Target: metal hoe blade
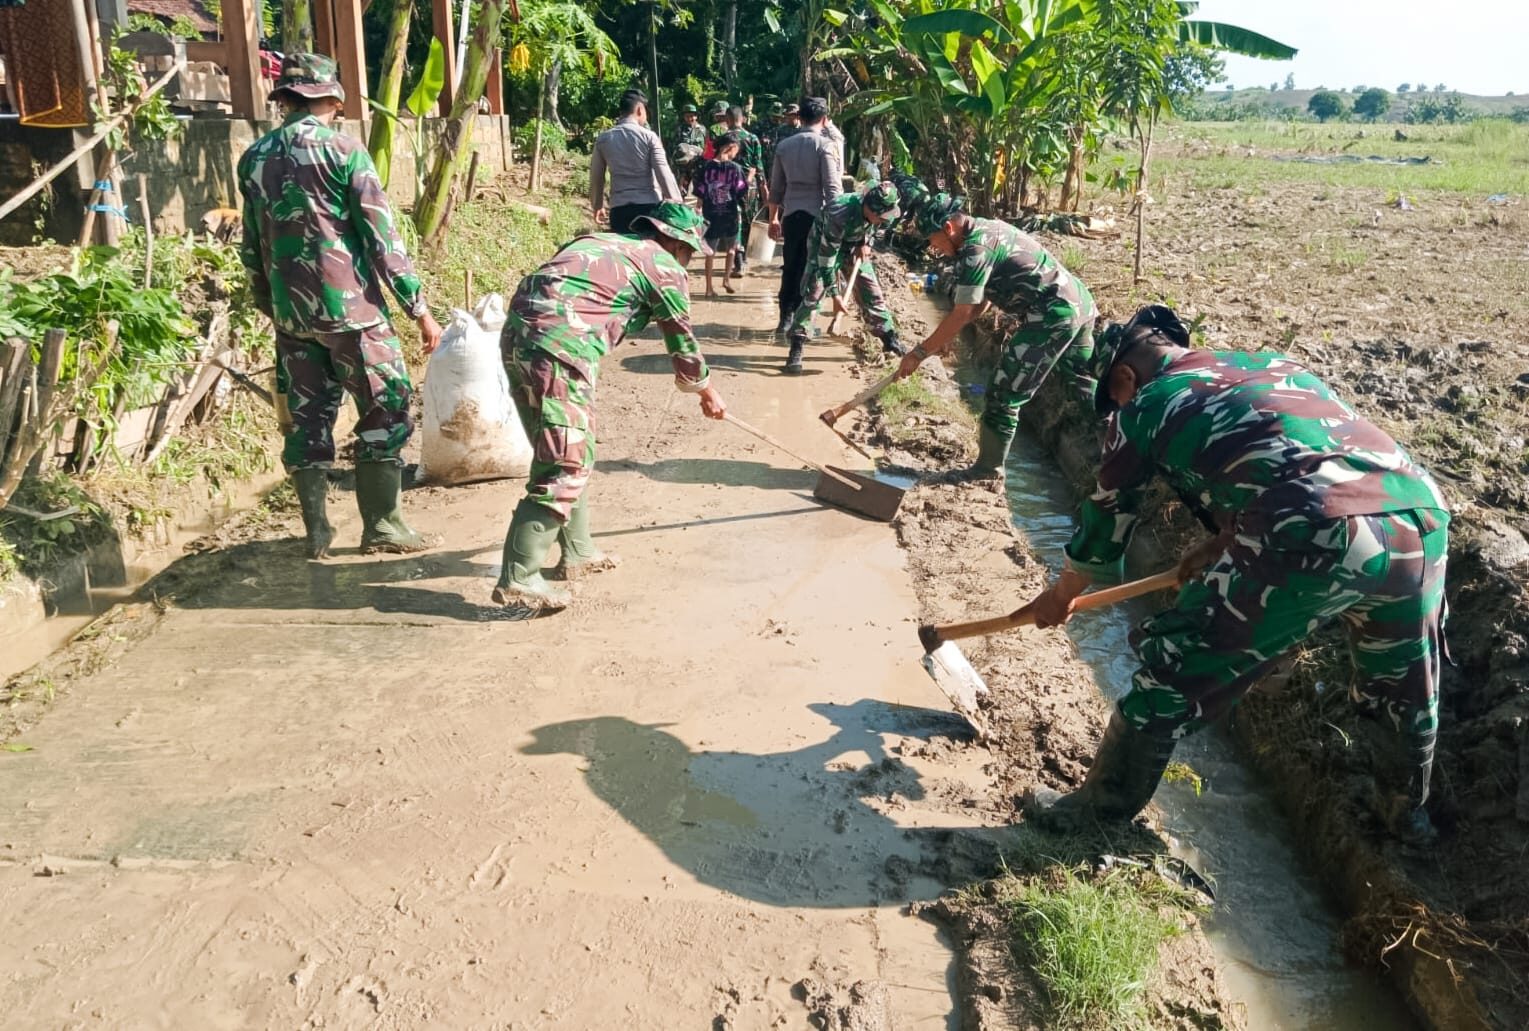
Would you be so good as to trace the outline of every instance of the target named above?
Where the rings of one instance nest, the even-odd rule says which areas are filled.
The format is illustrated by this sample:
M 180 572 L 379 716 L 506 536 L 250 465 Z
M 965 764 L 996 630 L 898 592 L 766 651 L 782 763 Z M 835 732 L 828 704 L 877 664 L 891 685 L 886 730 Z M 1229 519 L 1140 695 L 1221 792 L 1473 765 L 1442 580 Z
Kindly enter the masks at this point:
M 861 489 L 856 489 L 829 476 L 821 474 L 814 490 L 814 497 L 829 504 L 861 514 L 878 521 L 889 522 L 894 518 L 906 491 L 865 475 L 831 466 L 827 466 L 832 472 L 855 482 Z
M 957 709 L 977 730 L 979 739 L 987 738 L 987 727 L 979 705 L 979 699 L 989 693 L 986 684 L 954 642 L 945 642 L 923 656 L 922 664 L 936 684 Z

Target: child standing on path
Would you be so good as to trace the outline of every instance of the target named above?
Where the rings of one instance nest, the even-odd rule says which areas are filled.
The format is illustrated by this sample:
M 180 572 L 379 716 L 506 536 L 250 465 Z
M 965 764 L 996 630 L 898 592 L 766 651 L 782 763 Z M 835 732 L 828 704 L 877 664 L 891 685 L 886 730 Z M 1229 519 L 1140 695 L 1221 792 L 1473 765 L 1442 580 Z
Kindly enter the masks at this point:
M 736 292 L 730 283 L 733 272 L 733 253 L 738 245 L 742 203 L 748 191 L 748 180 L 744 171 L 733 159 L 738 155 L 740 144 L 736 135 L 729 131 L 716 139 L 716 156 L 705 163 L 702 170 L 700 191 L 703 215 L 706 221 L 705 241 L 723 261 L 723 289 L 730 294 Z M 706 260 L 706 297 L 717 297 L 713 287 L 713 254 L 708 254 Z

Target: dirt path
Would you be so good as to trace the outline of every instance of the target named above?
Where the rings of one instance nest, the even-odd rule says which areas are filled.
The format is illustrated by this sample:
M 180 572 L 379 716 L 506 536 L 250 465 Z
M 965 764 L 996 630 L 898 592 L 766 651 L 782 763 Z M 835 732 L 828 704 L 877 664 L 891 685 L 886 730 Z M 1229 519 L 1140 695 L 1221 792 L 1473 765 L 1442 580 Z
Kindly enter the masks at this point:
M 33 751 L 0 755 L 0 795 L 10 800 L 0 840 L 0 1008 L 16 1026 L 705 1027 L 808 1026 L 809 1011 L 790 990 L 803 977 L 834 987 L 865 980 L 903 1027 L 947 1027 L 949 959 L 931 924 L 903 915 L 899 903 L 935 896 L 945 885 L 911 872 L 941 829 L 963 824 L 950 799 L 987 791 L 976 750 L 930 749 L 926 741 L 960 731 L 918 665 L 914 596 L 892 531 L 812 502 L 814 476 L 727 426 L 703 422 L 691 398 L 676 395 L 660 346 L 647 339 L 613 354 L 601 382 L 602 460 L 593 488 L 597 532 L 625 565 L 582 587 L 576 611 L 534 622 L 506 622 L 485 605 L 516 483 L 410 493 L 410 518 L 447 543 L 428 555 L 380 560 L 350 554 L 310 567 L 281 532 L 186 560 L 163 585 L 178 595 L 155 631 L 100 672 L 76 682 L 25 740 Z M 771 278 L 754 276 L 732 301 L 699 305 L 697 323 L 723 392 L 738 413 L 823 459 L 849 458 L 812 416 L 854 390 L 847 347 L 813 346 L 804 378 L 777 375 L 783 347 L 766 332 L 734 328 L 769 323 Z M 343 543 L 358 533 L 348 499 L 337 499 Z

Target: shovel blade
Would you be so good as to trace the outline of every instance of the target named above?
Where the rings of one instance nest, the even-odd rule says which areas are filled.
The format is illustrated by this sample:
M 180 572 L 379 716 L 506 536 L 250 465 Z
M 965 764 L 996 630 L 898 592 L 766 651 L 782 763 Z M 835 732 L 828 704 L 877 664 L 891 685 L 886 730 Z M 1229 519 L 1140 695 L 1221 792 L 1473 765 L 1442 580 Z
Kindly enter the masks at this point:
M 960 714 L 966 717 L 978 731 L 980 737 L 986 738 L 987 730 L 978 700 L 988 693 L 987 685 L 956 645 L 952 642 L 944 642 L 932 651 L 925 654 L 922 660 L 924 668 Z
M 890 522 L 895 516 L 905 493 L 903 489 L 862 474 L 830 466 L 833 472 L 860 485 L 858 490 L 827 475 L 820 475 L 814 491 L 814 497 L 828 504 L 855 512 L 877 521 Z

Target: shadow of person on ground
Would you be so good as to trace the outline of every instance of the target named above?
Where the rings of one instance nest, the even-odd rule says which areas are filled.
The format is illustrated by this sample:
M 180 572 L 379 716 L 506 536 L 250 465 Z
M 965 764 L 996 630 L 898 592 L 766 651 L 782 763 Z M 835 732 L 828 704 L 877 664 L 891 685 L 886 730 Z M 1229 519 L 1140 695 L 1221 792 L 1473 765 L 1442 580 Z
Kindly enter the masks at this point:
M 302 539 L 288 538 L 245 542 L 192 555 L 175 562 L 140 588 L 137 596 L 145 600 L 173 598 L 176 605 L 187 609 L 363 611 L 445 620 L 476 622 L 522 619 L 526 616 L 487 602 L 499 569 L 500 546 L 497 542 L 456 550 L 435 550 L 412 555 L 368 557 L 365 561 L 307 561 Z M 444 581 L 470 579 L 482 586 L 483 605 L 451 590 L 414 586 L 425 581 Z
M 967 722 L 947 712 L 864 700 L 848 705 L 818 704 L 809 708 L 833 723 L 834 731 L 821 742 L 791 751 L 757 754 L 733 751 L 695 751 L 664 728 L 610 715 L 540 726 L 521 750 L 525 755 L 578 755 L 588 762 L 582 771 L 591 791 L 702 883 L 746 898 L 775 905 L 823 908 L 856 907 L 934 898 L 948 887 L 986 878 L 999 870 L 1008 854 L 1072 853 L 1070 844 L 1016 827 L 903 827 L 889 815 L 925 798 L 930 789 L 915 770 L 885 749 L 884 733 L 925 741 L 969 738 Z M 938 810 L 923 809 L 921 823 Z
M 819 476 L 816 472 L 799 468 L 784 468 L 760 462 L 728 459 L 685 458 L 681 459 L 664 459 L 643 463 L 630 458 L 612 461 L 647 478 L 660 482 L 682 484 L 715 484 L 730 487 L 754 487 L 773 490 L 811 491 Z M 740 447 L 746 446 L 749 439 L 740 435 Z
M 801 373 L 791 374 L 784 371 L 785 353 L 763 355 L 755 354 L 739 355 L 703 349 L 703 353 L 709 366 L 714 369 L 747 373 L 798 377 L 821 375 L 823 370 L 811 366 L 829 363 L 845 363 L 853 361 L 853 357 L 831 357 L 808 352 L 806 358 L 807 365 Z M 673 376 L 673 366 L 666 354 L 633 354 L 621 359 L 622 368 L 637 374 Z

